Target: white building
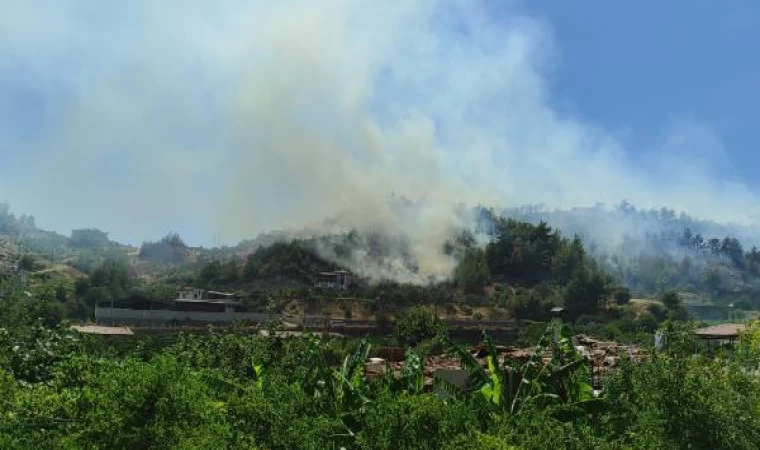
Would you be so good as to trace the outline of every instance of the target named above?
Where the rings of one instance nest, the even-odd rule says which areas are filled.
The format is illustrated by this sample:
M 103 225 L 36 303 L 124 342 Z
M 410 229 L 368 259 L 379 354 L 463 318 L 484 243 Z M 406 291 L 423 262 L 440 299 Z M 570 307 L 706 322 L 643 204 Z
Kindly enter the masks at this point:
M 331 289 L 348 290 L 351 284 L 352 278 L 350 273 L 345 271 L 337 271 L 333 272 L 322 272 L 317 274 L 314 286 L 318 288 L 327 289 Z

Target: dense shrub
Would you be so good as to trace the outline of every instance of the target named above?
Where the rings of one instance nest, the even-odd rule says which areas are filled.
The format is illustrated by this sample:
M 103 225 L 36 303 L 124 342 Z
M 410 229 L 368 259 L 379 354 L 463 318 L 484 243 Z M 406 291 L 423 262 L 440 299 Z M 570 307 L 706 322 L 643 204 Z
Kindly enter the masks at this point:
M 227 448 L 232 449 L 499 449 L 608 449 L 629 448 L 756 449 L 760 441 L 760 385 L 753 371 L 759 357 L 719 360 L 693 353 L 691 326 L 667 322 L 668 351 L 651 354 L 647 361 L 635 364 L 623 358 L 621 369 L 607 380 L 602 401 L 589 396 L 586 369 L 560 328 L 542 335 L 538 348 L 553 348 L 549 363 L 540 359 L 528 365 L 506 365 L 492 358 L 489 368 L 472 366 L 469 352 L 443 338 L 471 373 L 472 390 L 449 391 L 443 397 L 424 391 L 420 354 L 408 352 L 403 372 L 368 382 L 362 369 L 369 350 L 368 342 L 321 340 L 315 337 L 282 339 L 213 332 L 205 335 L 183 336 L 172 348 L 117 357 L 98 346 L 98 341 L 73 339 L 71 335 L 41 328 L 4 330 L 0 344 L 0 449 L 40 448 L 165 449 Z M 757 351 L 757 327 L 751 327 L 742 340 L 741 352 L 751 355 Z M 521 393 L 508 386 L 523 376 L 527 387 Z
M 604 417 L 605 431 L 618 436 L 620 444 L 637 448 L 678 448 L 709 449 L 725 448 L 746 449 L 758 448 L 760 441 L 760 389 L 754 375 L 747 374 L 737 365 L 723 361 L 714 361 L 700 355 L 681 357 L 656 354 L 649 363 L 637 365 L 626 364 L 620 373 L 609 382 L 606 389 L 610 413 Z
M 466 435 L 469 429 L 477 426 L 476 416 L 471 409 L 460 403 L 448 405 L 438 397 L 429 394 L 412 396 L 405 394 L 400 396 L 386 395 L 382 396 L 369 408 L 365 417 L 364 428 L 357 438 L 361 448 L 377 450 L 412 449 L 429 449 L 434 450 L 443 448 L 451 439 L 461 435 Z
M 144 242 L 141 247 L 139 255 L 142 259 L 147 259 L 165 263 L 178 263 L 184 260 L 188 247 L 179 235 L 175 233 L 170 233 L 157 242 Z
M 416 307 L 408 310 L 400 317 L 396 321 L 394 325 L 394 335 L 400 346 L 414 346 L 426 340 L 432 339 L 442 331 L 442 325 L 433 313 L 422 307 Z
M 87 229 L 82 229 L 72 230 L 69 245 L 75 248 L 95 249 L 109 246 L 110 242 L 108 237 L 108 233 L 92 228 Z
M 488 280 L 490 275 L 488 266 L 485 257 L 485 253 L 479 249 L 468 249 L 465 253 L 455 272 L 454 276 L 458 285 L 466 292 L 471 293 L 481 293 Z
M 614 291 L 613 296 L 615 302 L 619 305 L 625 305 L 629 303 L 631 299 L 631 295 L 630 290 L 626 287 L 619 287 Z

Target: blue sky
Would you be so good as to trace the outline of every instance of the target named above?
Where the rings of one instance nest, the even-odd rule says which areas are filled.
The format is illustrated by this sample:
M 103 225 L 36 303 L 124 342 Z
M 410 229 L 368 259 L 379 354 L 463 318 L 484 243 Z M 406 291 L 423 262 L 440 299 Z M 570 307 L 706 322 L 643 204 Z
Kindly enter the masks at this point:
M 560 108 L 582 116 L 589 121 L 601 124 L 630 142 L 628 149 L 634 155 L 647 150 L 664 132 L 670 122 L 684 118 L 707 124 L 719 136 L 731 161 L 744 181 L 760 188 L 756 170 L 760 157 L 760 128 L 755 124 L 760 112 L 760 60 L 757 56 L 757 44 L 760 40 L 760 2 L 715 2 L 707 0 L 678 0 L 662 2 L 613 2 L 598 0 L 575 2 L 533 0 L 522 5 L 526 10 L 546 18 L 553 29 L 560 59 L 550 75 L 552 91 Z
M 175 229 L 194 243 L 208 243 L 221 234 L 227 243 L 276 227 L 298 227 L 331 215 L 371 218 L 352 226 L 411 226 L 383 209 L 389 191 L 430 202 L 428 220 L 452 222 L 438 215 L 447 201 L 501 204 L 539 202 L 564 207 L 627 199 L 644 206 L 668 206 L 717 220 L 756 221 L 760 128 L 754 124 L 760 103 L 760 61 L 754 48 L 760 40 L 760 3 L 673 0 L 668 2 L 549 1 L 485 2 L 388 1 L 264 2 L 233 0 L 218 5 L 178 1 L 93 2 L 7 0 L 0 7 L 0 199 L 8 199 L 14 211 L 35 214 L 41 225 L 66 233 L 74 227 L 95 226 L 111 231 L 115 238 L 137 243 Z

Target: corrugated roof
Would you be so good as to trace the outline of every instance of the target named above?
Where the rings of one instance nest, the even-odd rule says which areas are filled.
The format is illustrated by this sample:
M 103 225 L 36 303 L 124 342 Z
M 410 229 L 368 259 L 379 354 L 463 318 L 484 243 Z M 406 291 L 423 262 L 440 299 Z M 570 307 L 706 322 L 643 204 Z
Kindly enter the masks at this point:
M 235 296 L 236 294 L 228 292 L 214 291 L 208 291 L 207 294 L 212 295 L 228 296 L 229 297 Z
M 82 333 L 94 334 L 103 335 L 135 335 L 130 328 L 126 327 L 114 327 L 91 325 L 87 325 L 85 326 L 72 326 L 71 329 Z
M 224 299 L 188 299 L 180 298 L 178 299 L 174 299 L 174 302 L 179 303 L 186 303 L 207 304 L 235 304 L 240 303 L 234 300 Z
M 726 338 L 737 337 L 745 329 L 745 325 L 729 323 L 727 324 L 721 324 L 703 328 L 697 330 L 696 334 L 701 337 L 716 337 L 720 338 L 722 337 Z

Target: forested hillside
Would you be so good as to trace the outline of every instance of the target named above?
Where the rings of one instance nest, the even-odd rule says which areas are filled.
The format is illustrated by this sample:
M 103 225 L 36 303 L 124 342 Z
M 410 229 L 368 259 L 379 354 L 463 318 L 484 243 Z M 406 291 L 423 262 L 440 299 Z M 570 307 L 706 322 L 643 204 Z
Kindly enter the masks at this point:
M 111 241 L 106 232 L 92 228 L 73 230 L 70 236 L 65 236 L 58 233 L 45 230 L 37 227 L 34 216 L 22 214 L 18 216 L 11 212 L 10 207 L 7 203 L 0 203 L 0 249 L 4 249 L 7 255 L 25 255 L 52 263 L 58 263 L 65 264 L 84 272 L 90 272 L 105 261 L 126 261 L 127 253 L 131 250 L 127 246 Z
M 567 233 L 574 233 L 582 238 L 591 255 L 619 281 L 642 296 L 655 296 L 670 289 L 697 294 L 704 300 L 760 307 L 760 252 L 757 247 L 760 232 L 752 227 L 733 225 L 724 225 L 698 219 L 664 208 L 657 210 L 639 210 L 624 201 L 612 210 L 600 205 L 592 208 L 578 208 L 566 211 L 550 210 L 538 206 L 517 208 L 505 211 L 506 215 L 533 223 L 544 221 L 559 227 Z
M 432 304 L 492 308 L 494 316 L 546 320 L 552 307 L 563 306 L 571 318 L 592 316 L 614 304 L 625 304 L 632 295 L 655 299 L 672 290 L 697 295 L 693 301 L 732 304 L 741 309 L 758 308 L 760 299 L 760 251 L 755 247 L 747 248 L 734 236 L 712 237 L 701 232 L 736 230 L 738 235 L 750 235 L 746 229 L 717 226 L 665 210 L 640 212 L 625 204 L 612 211 L 599 207 L 586 210 L 545 212 L 539 208 L 514 209 L 503 216 L 478 208 L 474 227 L 457 230 L 438 252 L 453 263 L 449 279 L 425 278 L 410 250 L 411 243 L 403 237 L 357 231 L 291 238 L 284 234 L 263 235 L 234 247 L 207 249 L 189 247 L 176 232 L 154 242 L 146 241 L 139 250 L 111 242 L 105 232 L 94 229 L 73 230 L 70 237 L 39 230 L 29 216 L 15 217 L 4 204 L 1 217 L 5 267 L 23 265 L 31 275 L 32 288 L 49 286 L 65 303 L 50 302 L 53 317 L 90 318 L 95 304 L 106 302 L 135 307 L 159 307 L 175 296 L 176 289 L 187 285 L 236 291 L 249 300 L 250 308 L 264 308 L 263 296 L 282 298 L 281 308 L 290 301 L 332 294 L 313 290 L 314 274 L 341 269 L 353 272 L 355 279 L 350 295 L 368 301 L 371 312 L 390 305 Z M 619 234 L 592 234 L 591 225 L 610 227 L 617 221 L 623 228 Z M 577 234 L 571 235 L 547 224 L 551 221 L 562 222 Z M 661 320 L 664 313 L 654 312 Z

